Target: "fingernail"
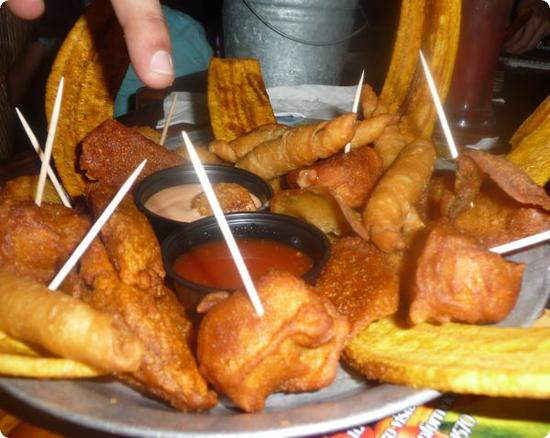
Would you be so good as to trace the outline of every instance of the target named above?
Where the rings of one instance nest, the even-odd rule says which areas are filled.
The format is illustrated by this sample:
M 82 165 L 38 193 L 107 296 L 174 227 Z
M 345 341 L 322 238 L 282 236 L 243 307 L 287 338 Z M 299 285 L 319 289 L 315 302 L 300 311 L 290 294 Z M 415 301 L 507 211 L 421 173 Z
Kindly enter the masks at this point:
M 159 74 L 168 75 L 173 75 L 173 66 L 172 59 L 170 55 L 167 51 L 163 50 L 158 50 L 152 57 L 150 63 L 150 67 L 151 71 Z

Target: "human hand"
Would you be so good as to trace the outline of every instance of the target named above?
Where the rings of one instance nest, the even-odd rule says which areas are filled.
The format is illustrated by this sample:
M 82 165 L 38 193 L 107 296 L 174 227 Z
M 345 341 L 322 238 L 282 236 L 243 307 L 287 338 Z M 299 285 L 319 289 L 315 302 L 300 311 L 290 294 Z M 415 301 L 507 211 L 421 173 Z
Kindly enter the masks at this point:
M 137 75 L 147 86 L 158 89 L 167 87 L 173 82 L 174 76 L 169 35 L 158 0 L 111 0 L 114 10 L 123 29 L 131 61 Z M 7 6 L 17 16 L 24 19 L 34 19 L 40 16 L 44 10 L 44 0 L 7 0 Z
M 531 10 L 529 20 L 508 38 L 504 44 L 505 51 L 512 54 L 519 54 L 534 49 L 543 38 L 550 34 L 550 8 L 547 4 L 540 0 L 521 0 L 518 6 L 518 11 L 522 8 L 528 8 Z

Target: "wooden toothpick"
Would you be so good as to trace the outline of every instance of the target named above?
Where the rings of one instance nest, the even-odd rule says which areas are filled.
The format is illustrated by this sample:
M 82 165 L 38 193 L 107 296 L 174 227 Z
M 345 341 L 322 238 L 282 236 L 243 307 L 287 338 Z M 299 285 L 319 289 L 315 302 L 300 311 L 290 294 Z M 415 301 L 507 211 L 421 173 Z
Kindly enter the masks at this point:
M 221 231 L 230 251 L 242 280 L 247 293 L 258 316 L 263 316 L 264 310 L 258 294 L 245 263 L 219 203 L 205 170 L 186 132 L 182 131 L 182 136 L 190 159 L 197 174 L 199 181 L 212 209 Z
M 47 172 L 47 170 L 50 166 L 49 164 L 51 157 L 56 130 L 61 106 L 64 83 L 64 79 L 62 76 L 57 90 L 57 92 L 48 129 L 48 133 L 46 143 L 39 175 L 37 187 L 35 195 L 35 204 L 40 207 L 42 201 Z

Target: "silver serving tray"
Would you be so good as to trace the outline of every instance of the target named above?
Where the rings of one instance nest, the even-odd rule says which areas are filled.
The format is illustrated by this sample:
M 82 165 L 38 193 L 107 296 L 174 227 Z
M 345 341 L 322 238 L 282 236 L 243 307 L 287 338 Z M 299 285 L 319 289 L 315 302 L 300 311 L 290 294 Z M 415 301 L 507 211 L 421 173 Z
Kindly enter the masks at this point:
M 264 437 L 300 436 L 324 433 L 364 424 L 393 414 L 410 406 L 422 404 L 438 396 L 438 392 L 429 389 L 415 390 L 409 387 L 369 382 L 341 366 L 335 381 L 331 386 L 318 392 L 292 395 L 276 394 L 269 397 L 266 408 L 263 412 L 245 415 L 223 398 L 217 407 L 205 413 L 181 413 L 163 403 L 147 397 L 117 382 L 100 380 L 48 381 L 41 380 L 6 378 L 0 379 L 0 389 L 27 405 L 66 422 L 121 436 L 172 437 L 208 436 L 212 437 L 247 436 L 256 435 Z M 507 319 L 498 325 L 505 326 L 528 326 L 542 313 L 550 294 L 550 246 L 545 245 L 526 250 L 509 258 L 527 263 L 520 295 L 515 307 Z

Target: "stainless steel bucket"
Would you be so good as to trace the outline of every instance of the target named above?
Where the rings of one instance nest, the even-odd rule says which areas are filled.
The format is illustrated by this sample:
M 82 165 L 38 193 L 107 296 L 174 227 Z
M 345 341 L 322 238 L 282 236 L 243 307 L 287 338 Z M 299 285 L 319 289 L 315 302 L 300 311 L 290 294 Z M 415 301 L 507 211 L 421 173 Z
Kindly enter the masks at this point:
M 349 39 L 363 29 L 353 30 L 358 0 L 224 0 L 223 16 L 225 56 L 235 58 L 255 58 L 260 60 L 263 75 L 266 86 L 312 84 L 340 84 Z

